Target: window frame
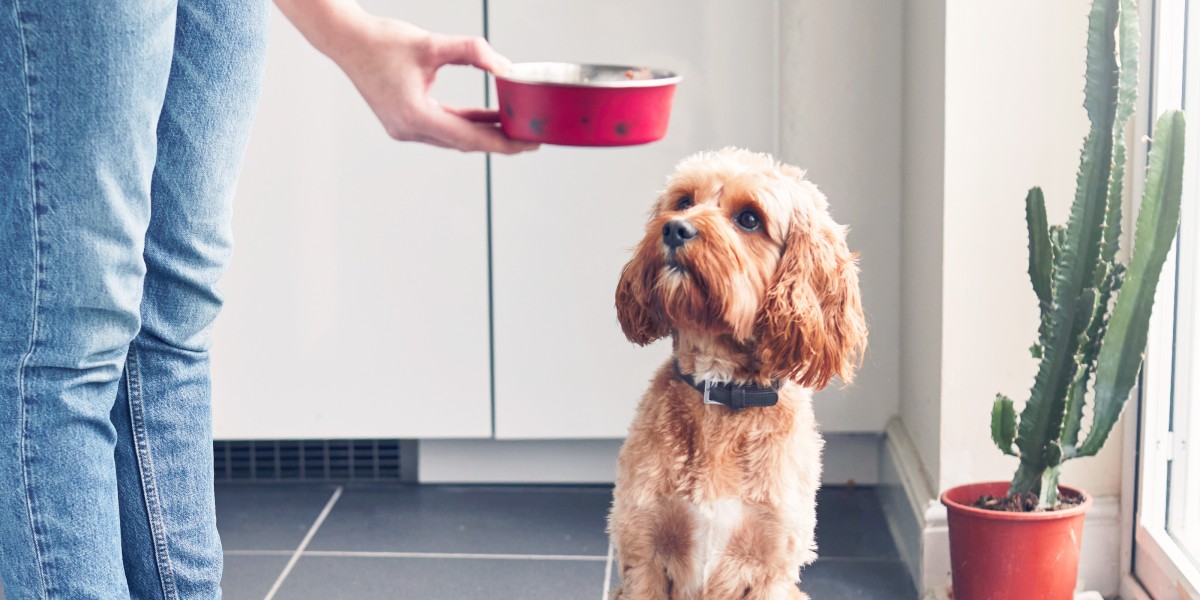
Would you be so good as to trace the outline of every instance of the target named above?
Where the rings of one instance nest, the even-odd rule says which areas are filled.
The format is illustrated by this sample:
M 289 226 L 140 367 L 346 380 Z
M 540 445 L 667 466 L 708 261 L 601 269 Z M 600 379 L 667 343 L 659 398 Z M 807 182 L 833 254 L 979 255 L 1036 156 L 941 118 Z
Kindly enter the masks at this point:
M 1178 598 L 1200 598 L 1200 569 L 1167 531 L 1167 514 L 1163 506 L 1168 483 L 1168 458 L 1179 453 L 1169 431 L 1172 389 L 1177 380 L 1174 371 L 1177 350 L 1175 342 L 1178 265 L 1181 259 L 1178 238 L 1167 258 L 1156 294 L 1156 307 L 1151 320 L 1146 356 L 1136 404 L 1124 420 L 1125 451 L 1122 490 L 1122 542 L 1121 557 L 1126 572 L 1122 580 L 1121 597 L 1136 600 L 1172 600 Z M 1187 43 L 1187 31 L 1200 33 L 1200 6 L 1188 7 L 1188 0 L 1151 0 L 1144 3 L 1140 16 L 1143 34 L 1140 63 L 1144 65 L 1134 129 L 1132 160 L 1131 194 L 1127 195 L 1127 207 L 1134 208 L 1144 189 L 1148 147 L 1142 141 L 1149 135 L 1153 122 L 1163 110 L 1182 107 L 1186 97 L 1190 107 L 1200 108 L 1200 81 L 1184 77 L 1187 63 L 1200 64 L 1200 38 Z M 1195 177 L 1189 177 L 1189 165 L 1185 167 L 1185 201 L 1181 227 L 1184 239 L 1200 240 L 1200 229 L 1195 218 L 1190 218 L 1187 198 L 1199 198 Z M 1200 143 L 1200 120 L 1189 127 L 1187 161 L 1194 164 Z M 1196 250 L 1185 246 L 1182 259 L 1187 264 L 1196 261 Z

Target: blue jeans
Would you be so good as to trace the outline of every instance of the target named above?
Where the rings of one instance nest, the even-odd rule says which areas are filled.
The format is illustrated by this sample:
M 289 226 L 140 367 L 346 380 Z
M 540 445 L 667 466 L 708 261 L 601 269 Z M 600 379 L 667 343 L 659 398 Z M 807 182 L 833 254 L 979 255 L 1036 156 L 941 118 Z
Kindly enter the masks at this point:
M 0 0 L 0 572 L 8 599 L 218 598 L 222 559 L 214 512 L 211 434 L 209 332 L 222 301 L 214 286 L 230 255 L 231 200 L 260 87 L 268 11 L 265 0 Z

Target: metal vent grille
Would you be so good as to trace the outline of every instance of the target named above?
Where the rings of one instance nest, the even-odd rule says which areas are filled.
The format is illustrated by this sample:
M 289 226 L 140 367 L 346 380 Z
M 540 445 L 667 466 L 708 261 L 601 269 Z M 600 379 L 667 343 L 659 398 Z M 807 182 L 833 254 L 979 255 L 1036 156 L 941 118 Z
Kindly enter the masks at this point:
M 215 480 L 221 482 L 341 481 L 377 481 L 416 482 L 417 442 L 412 440 L 250 440 L 246 441 L 218 441 L 213 443 Z

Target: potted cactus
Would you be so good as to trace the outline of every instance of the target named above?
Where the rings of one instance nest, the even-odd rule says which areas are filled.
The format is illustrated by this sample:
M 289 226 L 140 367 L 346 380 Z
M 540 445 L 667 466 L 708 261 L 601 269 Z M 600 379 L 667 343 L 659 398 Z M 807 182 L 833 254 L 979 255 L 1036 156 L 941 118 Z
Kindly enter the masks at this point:
M 1025 206 L 1029 238 L 1029 274 L 1041 311 L 1038 339 L 1030 351 L 1041 362 L 1028 400 L 1018 418 L 1012 399 L 998 394 L 992 409 L 991 435 L 1000 450 L 1021 460 L 1012 481 L 971 484 L 949 489 L 941 497 L 948 510 L 954 595 L 956 600 L 1035 598 L 1054 600 L 1073 598 L 1084 514 L 1091 502 L 1086 492 L 1058 485 L 1060 469 L 1065 461 L 1096 454 L 1106 441 L 1127 400 L 1141 367 L 1155 288 L 1178 226 L 1182 181 L 1184 118 L 1179 111 L 1166 112 L 1155 124 L 1143 198 L 1135 227 L 1132 256 L 1127 266 L 1116 259 L 1122 219 L 1123 177 L 1126 155 L 1122 132 L 1133 111 L 1137 91 L 1138 21 L 1135 0 L 1094 0 L 1089 18 L 1085 102 L 1092 127 L 1084 142 L 1074 201 L 1067 224 L 1048 227 L 1043 193 L 1037 186 L 1028 193 Z M 1090 403 L 1091 424 L 1084 435 L 1085 404 Z

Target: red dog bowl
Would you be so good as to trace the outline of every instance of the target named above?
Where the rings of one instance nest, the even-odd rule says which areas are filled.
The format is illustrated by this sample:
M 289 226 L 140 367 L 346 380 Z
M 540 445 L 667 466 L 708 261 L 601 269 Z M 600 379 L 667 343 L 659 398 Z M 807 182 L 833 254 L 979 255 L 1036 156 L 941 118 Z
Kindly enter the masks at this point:
M 666 134 L 675 87 L 681 78 L 672 71 L 626 66 L 542 62 L 517 64 L 509 71 L 496 77 L 501 127 L 506 136 L 524 141 L 575 146 L 617 146 L 643 144 L 660 139 Z

